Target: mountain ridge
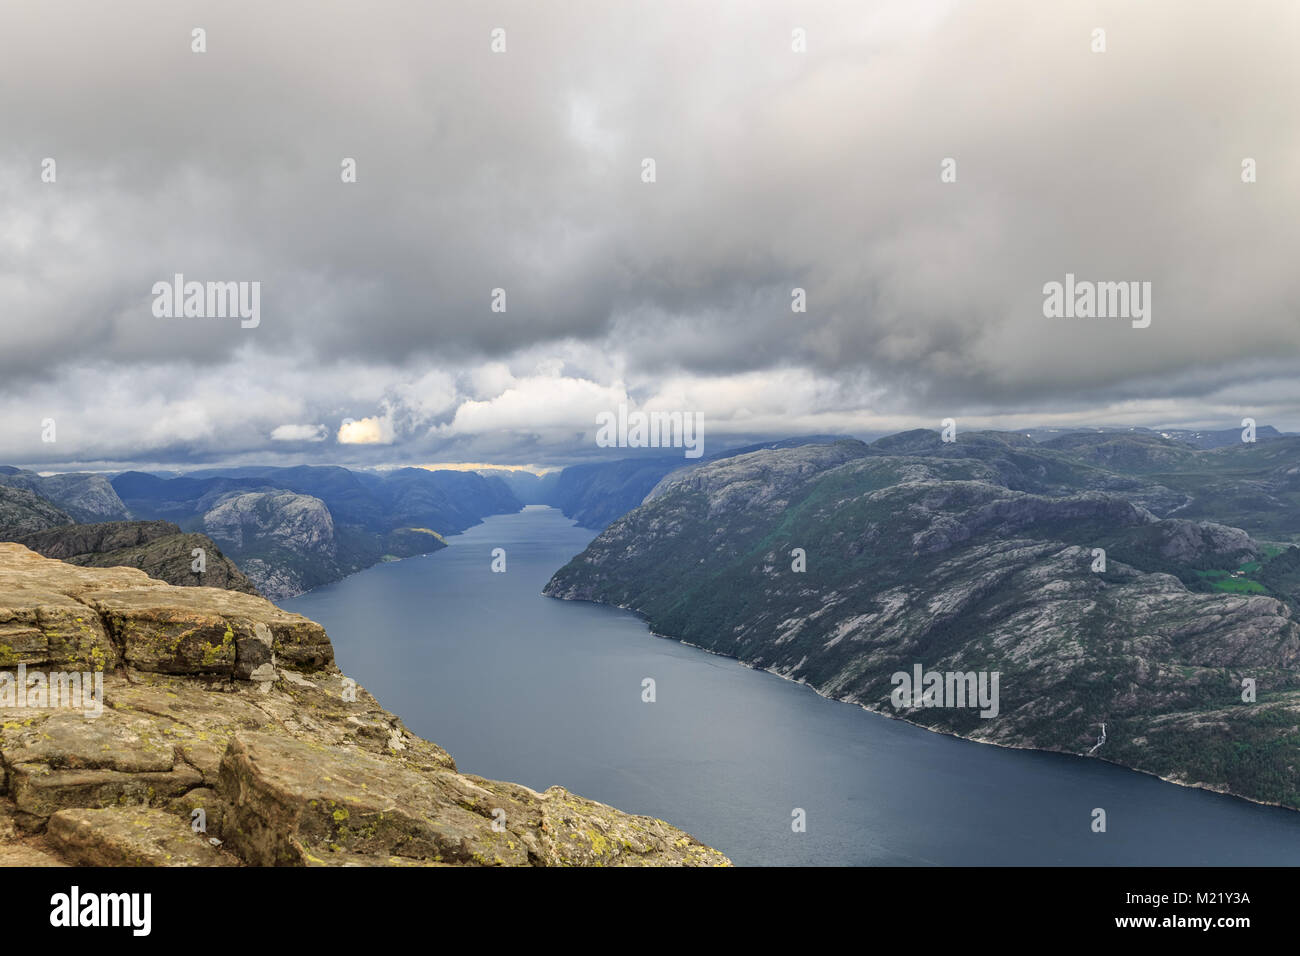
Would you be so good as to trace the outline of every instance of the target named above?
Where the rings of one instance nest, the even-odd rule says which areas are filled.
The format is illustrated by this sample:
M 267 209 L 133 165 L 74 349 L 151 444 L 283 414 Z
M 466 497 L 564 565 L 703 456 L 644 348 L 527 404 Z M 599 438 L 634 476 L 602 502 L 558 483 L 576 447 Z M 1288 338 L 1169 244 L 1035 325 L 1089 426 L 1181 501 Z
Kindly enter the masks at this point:
M 1099 756 L 1164 777 L 1294 808 L 1299 805 L 1300 729 L 1300 626 L 1296 625 L 1295 549 L 1264 547 L 1238 527 L 1176 516 L 1187 505 L 1154 493 L 1140 456 L 1129 476 L 1004 433 L 972 433 L 945 444 L 933 433 L 903 433 L 876 441 L 758 452 L 666 476 L 639 507 L 612 524 L 545 586 L 549 596 L 614 604 L 641 613 L 654 631 L 807 684 L 823 694 L 976 740 L 1086 755 L 1105 721 L 1110 735 Z M 919 664 L 942 671 L 1002 672 L 1002 712 L 985 721 L 967 709 L 895 709 L 890 676 Z M 1222 450 L 1192 451 L 1200 468 L 1213 455 L 1212 468 L 1187 487 L 1194 502 L 1216 483 Z M 1134 482 L 1145 502 L 1101 489 L 1114 480 Z M 1258 701 L 1242 700 L 1244 679 L 1258 682 Z M 1104 570 L 1094 570 L 1097 550 L 1106 552 Z M 797 572 L 795 549 L 804 551 L 806 568 Z M 1299 529 L 1295 505 L 1284 520 Z

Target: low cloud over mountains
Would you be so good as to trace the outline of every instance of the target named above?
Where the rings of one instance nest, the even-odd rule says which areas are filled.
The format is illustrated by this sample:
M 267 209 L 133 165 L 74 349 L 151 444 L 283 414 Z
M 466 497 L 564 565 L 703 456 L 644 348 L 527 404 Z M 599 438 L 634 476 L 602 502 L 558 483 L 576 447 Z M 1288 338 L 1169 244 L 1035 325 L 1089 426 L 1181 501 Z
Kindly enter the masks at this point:
M 717 442 L 799 433 L 878 434 L 955 417 L 971 427 L 1095 423 L 1233 427 L 1244 415 L 1296 430 L 1299 274 L 1292 263 L 1300 165 L 1293 44 L 1300 12 L 1292 3 L 1099 5 L 880 3 L 618 4 L 239 3 L 199 9 L 151 0 L 118 5 L 73 1 L 0 9 L 0 204 L 0 303 L 7 325 L 0 360 L 0 460 L 40 466 L 332 461 L 354 464 L 447 461 L 560 464 L 593 457 L 596 413 L 629 406 L 702 412 Z M 1043 316 L 1043 286 L 1070 274 L 1095 282 L 1151 282 L 1151 323 Z M 199 281 L 260 282 L 260 320 L 154 317 L 149 289 L 179 273 Z M 791 312 L 792 289 L 806 290 L 807 312 Z M 206 30 L 206 53 L 191 52 L 193 28 Z M 356 159 L 356 183 L 341 181 L 343 159 Z M 42 442 L 43 420 L 57 422 L 57 442 Z M 944 159 L 955 159 L 956 181 L 940 182 Z M 794 29 L 806 30 L 807 52 L 791 50 Z M 57 181 L 42 182 L 44 159 L 57 161 Z M 496 27 L 505 29 L 505 53 L 489 47 Z M 643 159 L 655 159 L 655 182 L 642 181 Z M 505 290 L 505 311 L 492 311 L 493 289 Z

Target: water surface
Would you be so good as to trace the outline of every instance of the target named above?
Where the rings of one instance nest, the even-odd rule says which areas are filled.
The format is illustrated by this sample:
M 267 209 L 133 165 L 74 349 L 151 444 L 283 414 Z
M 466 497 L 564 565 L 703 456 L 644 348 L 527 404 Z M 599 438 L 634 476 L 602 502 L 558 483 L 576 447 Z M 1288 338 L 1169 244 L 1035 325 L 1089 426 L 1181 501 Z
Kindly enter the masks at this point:
M 1300 814 L 1179 786 L 1094 760 L 998 748 L 946 737 L 819 696 L 802 686 L 649 633 L 644 623 L 628 612 L 590 604 L 549 599 L 539 593 L 553 572 L 584 548 L 595 533 L 575 526 L 555 509 L 532 505 L 520 514 L 494 517 L 448 541 L 450 547 L 433 555 L 383 564 L 282 604 L 325 625 L 342 668 L 420 734 L 447 748 L 463 771 L 543 789 L 554 784 L 627 811 L 664 818 L 743 864 L 969 865 L 973 864 L 1286 865 L 1300 864 Z M 1107 810 L 1108 832 L 1094 834 L 1089 827 L 1095 807 Z M 506 573 L 491 572 L 493 548 L 506 551 Z M 656 703 L 642 702 L 642 679 L 656 681 Z M 807 832 L 791 831 L 793 809 L 806 811 Z

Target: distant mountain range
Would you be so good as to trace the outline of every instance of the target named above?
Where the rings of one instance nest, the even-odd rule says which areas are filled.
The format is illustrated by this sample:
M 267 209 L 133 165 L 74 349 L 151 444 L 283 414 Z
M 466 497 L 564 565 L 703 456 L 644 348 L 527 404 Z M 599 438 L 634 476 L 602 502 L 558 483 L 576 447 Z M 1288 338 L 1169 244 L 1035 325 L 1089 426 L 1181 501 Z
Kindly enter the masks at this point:
M 767 448 L 780 448 L 832 441 L 845 436 L 815 435 L 783 439 L 731 449 L 693 462 L 685 462 L 681 454 L 644 456 L 568 467 L 558 474 L 544 476 L 550 482 L 538 481 L 544 489 L 533 502 L 556 507 L 582 527 L 599 530 L 637 506 L 662 478 L 675 471 L 696 468 L 703 464 Z
M 1036 441 L 1045 442 L 1060 437 L 1074 435 L 1125 435 L 1158 437 L 1182 443 L 1203 450 L 1207 450 L 1242 443 L 1242 428 L 1214 430 L 1165 429 L 1160 430 L 1137 427 L 1124 427 L 1068 428 L 1050 427 L 1029 429 L 1019 433 Z M 1297 437 L 1291 433 L 1283 433 L 1271 426 L 1261 426 L 1256 429 L 1256 442 L 1266 441 L 1284 437 Z
M 82 522 L 125 520 L 131 518 L 131 514 L 112 487 L 108 477 L 97 474 L 65 474 L 46 476 L 8 466 L 0 466 L 0 486 L 27 491 L 57 506 L 61 512 L 73 521 Z
M 446 546 L 442 535 L 461 532 L 489 515 L 517 512 L 522 506 L 503 481 L 470 472 L 405 468 L 381 474 L 351 471 L 341 466 L 241 469 L 238 474 L 164 479 L 132 471 L 114 477 L 112 486 L 135 517 L 175 521 L 181 528 L 210 534 L 268 597 L 284 599 L 384 560 L 431 552 Z
M 831 442 L 851 436 L 839 435 L 810 435 L 750 445 L 721 452 L 695 462 L 684 462 L 680 454 L 650 455 L 572 466 L 540 478 L 527 472 L 511 472 L 506 480 L 522 502 L 555 506 L 582 526 L 598 531 L 639 505 L 660 480 L 672 473 L 697 468 L 705 464 L 761 450 Z M 1159 439 L 1196 449 L 1209 449 L 1242 444 L 1240 428 L 1214 431 L 1163 430 L 1136 428 L 1037 428 L 1015 433 L 1040 444 L 1061 440 L 1092 444 L 1096 439 L 1125 437 Z M 1256 431 L 1257 443 L 1288 437 L 1271 426 L 1261 426 Z
M 813 686 L 818 692 L 932 728 L 992 743 L 1087 754 L 1194 785 L 1300 809 L 1300 547 L 1300 439 L 1260 429 L 1253 445 L 1203 432 L 1196 443 L 1143 430 L 1038 433 L 968 432 L 947 444 L 933 431 L 911 431 L 865 443 L 851 440 L 758 451 L 673 471 L 549 581 L 547 595 L 617 605 L 640 612 L 656 631 Z M 895 675 L 919 667 L 926 672 L 1000 674 L 1000 706 L 993 717 L 965 707 L 894 707 Z
M 542 475 L 507 468 L 468 471 L 403 468 L 387 471 L 363 471 L 331 466 L 205 468 L 183 474 L 128 471 L 114 476 L 84 473 L 45 475 L 0 465 L 0 538 L 19 541 L 37 532 L 90 523 L 166 522 L 166 536 L 156 527 L 114 530 L 97 538 L 74 531 L 35 538 L 50 556 L 69 554 L 95 540 L 108 550 L 75 553 L 80 563 L 114 561 L 145 569 L 176 585 L 202 583 L 180 558 L 183 542 L 174 535 L 205 535 L 189 545 L 219 554 L 210 579 L 236 581 L 246 574 L 251 586 L 273 599 L 288 598 L 384 560 L 435 551 L 445 546 L 443 535 L 459 533 L 491 515 L 515 512 L 532 503 L 554 506 L 582 526 L 600 531 L 639 505 L 664 478 L 765 449 L 785 449 L 833 442 L 846 436 L 813 434 L 730 449 L 693 462 L 677 454 L 652 453 L 575 466 Z M 1103 469 L 1158 470 L 1196 451 L 1240 444 L 1240 430 L 1159 432 L 1142 428 L 1044 429 L 1016 433 L 1031 444 L 1072 453 Z M 1264 515 L 1271 500 L 1268 488 L 1249 486 L 1263 504 L 1251 514 Z M 1151 483 L 1136 495 L 1172 496 L 1176 490 Z M 1269 425 L 1256 430 L 1260 443 L 1286 438 Z M 127 554 L 116 545 L 133 534 L 141 539 Z M 1250 525 L 1248 516 L 1240 526 L 1256 533 L 1267 529 Z
M 226 586 L 229 580 L 250 580 L 257 590 L 274 600 L 289 597 L 384 560 L 431 552 L 446 546 L 442 535 L 460 532 L 490 515 L 516 512 L 523 507 L 503 480 L 470 472 L 406 468 L 380 474 L 330 467 L 234 469 L 235 474 L 163 478 L 139 472 L 126 472 L 109 479 L 102 475 L 74 474 L 45 477 L 7 467 L 0 474 L 0 537 L 25 543 L 44 554 L 90 565 L 110 561 L 142 568 L 172 584 Z M 208 577 L 191 573 L 189 560 L 176 563 L 185 544 L 210 550 Z M 109 521 L 118 526 L 109 535 L 87 536 L 83 524 Z M 119 553 L 133 535 L 129 554 Z

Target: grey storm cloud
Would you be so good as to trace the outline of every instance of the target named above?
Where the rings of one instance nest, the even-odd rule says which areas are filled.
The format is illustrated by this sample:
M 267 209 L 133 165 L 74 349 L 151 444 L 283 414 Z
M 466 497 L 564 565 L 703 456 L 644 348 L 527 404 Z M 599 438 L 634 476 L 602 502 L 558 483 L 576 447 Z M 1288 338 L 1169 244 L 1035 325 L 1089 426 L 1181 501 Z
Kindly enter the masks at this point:
M 1290 0 L 1143 4 L 740 2 L 114 2 L 68 0 L 0 6 L 0 310 L 0 397 L 7 407 L 0 456 L 40 460 L 32 417 L 58 413 L 81 461 L 342 454 L 332 435 L 343 418 L 375 417 L 383 442 L 348 454 L 563 459 L 582 446 L 590 407 L 625 394 L 694 403 L 735 435 L 843 430 L 878 431 L 953 412 L 1042 422 L 1055 414 L 1117 420 L 1145 401 L 1149 424 L 1215 417 L 1258 396 L 1277 425 L 1300 426 L 1293 380 L 1300 348 L 1300 272 L 1293 264 L 1300 195 L 1300 65 L 1292 52 L 1300 11 Z M 150 287 L 178 272 L 193 280 L 260 281 L 262 324 L 246 331 L 234 320 L 155 318 Z M 1153 324 L 1043 317 L 1043 285 L 1069 274 L 1093 280 L 1152 282 Z M 92 414 L 106 375 L 134 383 Z M 42 158 L 57 160 L 57 184 L 40 182 Z M 340 182 L 343 158 L 357 160 L 357 183 Z M 206 30 L 207 53 L 190 52 L 192 28 Z M 791 312 L 792 288 L 806 289 L 807 313 Z M 956 159 L 957 182 L 940 182 L 940 162 Z M 492 289 L 506 289 L 507 312 L 490 311 Z M 530 426 L 529 402 L 558 409 Z M 807 53 L 791 51 L 792 29 L 806 30 Z M 1258 182 L 1240 181 L 1244 158 L 1257 162 Z M 764 381 L 786 404 L 761 408 Z M 656 160 L 656 182 L 641 182 L 643 158 Z M 506 53 L 489 49 L 496 28 L 505 29 Z M 1092 52 L 1094 28 L 1106 30 L 1106 52 Z

